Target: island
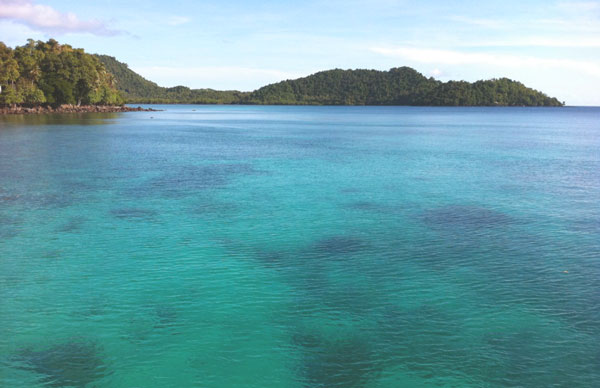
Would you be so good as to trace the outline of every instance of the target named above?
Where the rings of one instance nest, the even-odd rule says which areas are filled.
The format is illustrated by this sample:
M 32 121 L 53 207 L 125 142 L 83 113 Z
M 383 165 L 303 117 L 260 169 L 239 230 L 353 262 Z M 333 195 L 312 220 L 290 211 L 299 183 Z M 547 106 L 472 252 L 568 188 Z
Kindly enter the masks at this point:
M 47 42 L 30 40 L 24 45 L 11 48 L 0 42 L 0 114 L 13 113 L 86 112 L 117 112 L 147 109 L 126 107 L 124 103 L 197 104 L 299 105 L 397 105 L 420 106 L 564 106 L 562 102 L 539 91 L 527 87 L 520 82 L 505 78 L 477 81 L 472 83 L 464 81 L 452 81 L 444 82 L 428 77 L 409 67 L 392 68 L 388 71 L 359 69 L 355 70 L 336 69 L 319 72 L 306 77 L 270 84 L 251 92 L 244 92 L 233 90 L 193 89 L 183 86 L 165 88 L 140 76 L 123 63 L 110 56 L 88 54 L 82 49 L 77 49 L 50 38 Z
M 70 45 L 60 44 L 52 38 L 46 42 L 30 40 L 26 45 L 17 47 L 13 50 L 0 41 L 0 114 L 60 113 L 111 112 L 148 111 L 153 109 L 136 108 L 125 106 L 125 101 L 117 87 L 115 78 L 95 56 L 85 53 L 83 49 L 74 49 Z
M 183 86 L 178 86 L 169 88 L 161 87 L 137 74 L 126 65 L 109 56 L 99 54 L 98 58 L 114 76 L 117 81 L 117 87 L 129 103 L 155 103 L 164 104 L 175 103 L 198 104 L 255 104 L 278 105 L 401 105 L 424 106 L 563 106 L 564 103 L 541 92 L 527 87 L 519 82 L 504 78 L 478 81 L 473 83 L 462 81 L 442 82 L 433 78 L 428 78 L 410 67 L 393 68 L 388 71 L 368 70 L 345 70 L 337 69 L 319 72 L 310 76 L 293 80 L 288 80 L 265 86 L 252 92 L 228 91 L 221 91 L 210 89 L 193 89 Z

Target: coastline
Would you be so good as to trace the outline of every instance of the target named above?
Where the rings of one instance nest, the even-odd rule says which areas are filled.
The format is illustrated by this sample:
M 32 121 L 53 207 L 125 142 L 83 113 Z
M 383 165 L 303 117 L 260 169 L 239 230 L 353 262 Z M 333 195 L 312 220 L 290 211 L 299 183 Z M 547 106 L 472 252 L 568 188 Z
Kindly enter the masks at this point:
M 64 104 L 54 108 L 50 106 L 36 106 L 32 107 L 14 106 L 0 107 L 0 115 L 21 114 L 40 114 L 63 113 L 107 113 L 130 112 L 153 112 L 158 110 L 150 108 L 133 107 L 114 105 L 81 105 L 81 106 L 66 104 Z

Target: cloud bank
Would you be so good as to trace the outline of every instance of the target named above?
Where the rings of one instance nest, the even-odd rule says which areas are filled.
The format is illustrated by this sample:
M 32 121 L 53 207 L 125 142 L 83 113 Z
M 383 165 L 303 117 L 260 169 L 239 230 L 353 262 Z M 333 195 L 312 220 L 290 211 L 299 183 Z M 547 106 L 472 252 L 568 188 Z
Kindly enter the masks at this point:
M 188 17 L 178 16 L 172 16 L 167 19 L 167 24 L 173 26 L 177 26 L 189 23 L 192 20 Z
M 29 0 L 0 0 L 0 18 L 14 22 L 24 24 L 35 30 L 53 33 L 89 33 L 97 35 L 109 36 L 120 34 L 120 31 L 110 29 L 103 23 L 97 20 L 81 20 L 72 12 L 62 13 L 49 6 L 35 3 Z

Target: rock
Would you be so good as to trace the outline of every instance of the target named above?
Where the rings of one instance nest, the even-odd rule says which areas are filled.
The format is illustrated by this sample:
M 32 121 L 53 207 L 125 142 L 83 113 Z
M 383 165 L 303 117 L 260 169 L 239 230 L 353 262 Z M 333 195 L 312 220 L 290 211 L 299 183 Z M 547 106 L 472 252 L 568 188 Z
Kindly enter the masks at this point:
M 70 104 L 63 104 L 55 108 L 49 106 L 45 106 L 23 107 L 15 105 L 0 107 L 0 115 L 9 114 L 32 114 L 55 113 L 88 113 L 93 112 L 97 113 L 120 112 L 130 112 L 153 111 L 158 111 L 151 108 L 146 109 L 139 106 L 138 107 L 94 105 L 85 105 L 77 106 Z

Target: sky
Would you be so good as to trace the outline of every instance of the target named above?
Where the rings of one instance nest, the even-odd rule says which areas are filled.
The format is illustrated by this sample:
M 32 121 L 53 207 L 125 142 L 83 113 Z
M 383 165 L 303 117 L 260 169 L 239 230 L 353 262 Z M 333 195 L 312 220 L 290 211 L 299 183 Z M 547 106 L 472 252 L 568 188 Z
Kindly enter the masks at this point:
M 360 1 L 350 0 L 257 1 L 253 0 L 140 1 L 26 0 L 0 0 L 0 41 L 12 47 L 25 44 L 28 38 L 43 40 L 52 38 L 90 52 L 114 56 L 138 73 L 162 86 L 184 85 L 194 88 L 232 89 L 248 91 L 273 82 L 305 76 L 315 72 L 334 68 L 387 70 L 392 67 L 409 66 L 428 76 L 441 80 L 475 80 L 506 77 L 517 80 L 571 105 L 600 105 L 600 1 L 506 0 L 502 1 L 436 0 L 427 1 L 379 0 Z

